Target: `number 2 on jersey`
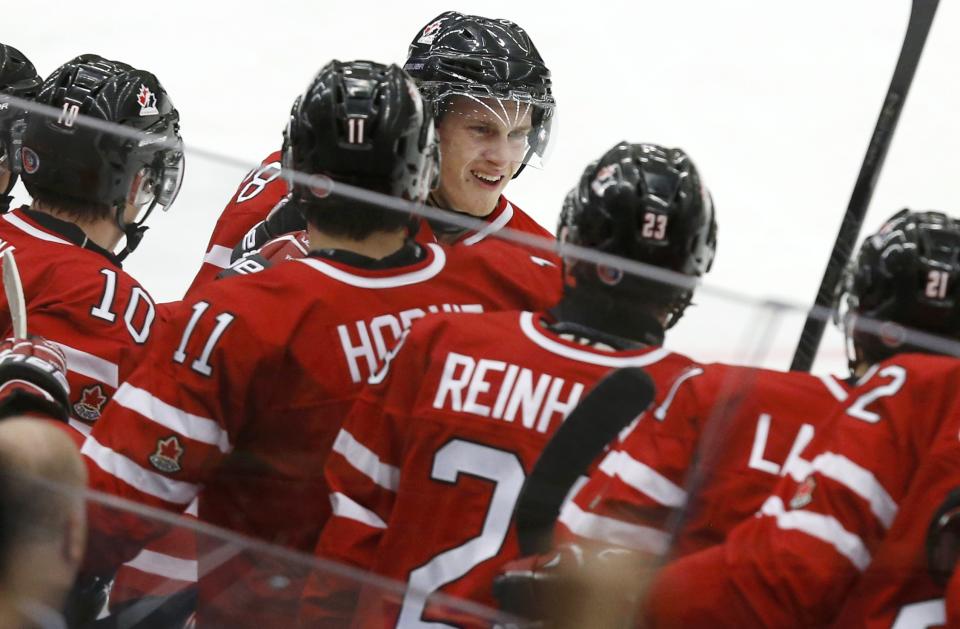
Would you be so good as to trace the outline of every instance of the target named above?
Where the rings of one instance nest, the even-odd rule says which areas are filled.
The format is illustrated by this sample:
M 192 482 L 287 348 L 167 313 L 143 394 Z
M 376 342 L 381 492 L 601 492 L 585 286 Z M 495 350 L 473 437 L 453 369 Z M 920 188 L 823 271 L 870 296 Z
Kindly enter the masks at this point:
M 456 484 L 461 473 L 494 482 L 494 487 L 490 503 L 479 535 L 454 548 L 442 552 L 409 574 L 408 585 L 397 624 L 398 628 L 435 628 L 451 627 L 446 624 L 421 620 L 429 594 L 467 574 L 474 566 L 495 556 L 500 550 L 508 533 L 515 504 L 525 479 L 524 467 L 516 454 L 472 442 L 456 439 L 442 446 L 434 457 L 431 478 L 444 483 Z
M 877 371 L 876 367 L 868 373 L 863 382 L 869 381 L 876 374 L 891 378 L 890 382 L 872 389 L 858 398 L 846 411 L 848 415 L 869 423 L 877 423 L 882 418 L 878 413 L 868 410 L 867 406 L 881 398 L 895 395 L 904 385 L 906 378 L 906 370 L 902 367 L 895 365 L 888 365 Z

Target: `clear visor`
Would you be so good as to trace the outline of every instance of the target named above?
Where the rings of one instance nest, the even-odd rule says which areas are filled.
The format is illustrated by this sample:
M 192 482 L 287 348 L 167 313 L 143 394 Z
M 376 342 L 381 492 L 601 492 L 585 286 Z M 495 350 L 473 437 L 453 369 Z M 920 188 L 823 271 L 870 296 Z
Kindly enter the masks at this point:
M 499 93 L 482 86 L 450 86 L 429 92 L 428 96 L 435 104 L 442 156 L 451 154 L 450 145 L 455 142 L 458 152 L 465 148 L 493 162 L 511 164 L 513 173 L 523 164 L 543 169 L 549 158 L 552 138 L 556 127 L 553 100 L 535 99 L 529 93 L 513 91 Z
M 165 212 L 179 193 L 182 182 L 184 167 L 184 159 L 182 151 L 171 150 L 160 153 L 151 167 L 142 168 L 133 180 L 128 197 L 128 212 L 131 207 L 135 214 L 133 218 L 127 222 L 137 226 L 142 226 L 154 209 L 158 207 Z

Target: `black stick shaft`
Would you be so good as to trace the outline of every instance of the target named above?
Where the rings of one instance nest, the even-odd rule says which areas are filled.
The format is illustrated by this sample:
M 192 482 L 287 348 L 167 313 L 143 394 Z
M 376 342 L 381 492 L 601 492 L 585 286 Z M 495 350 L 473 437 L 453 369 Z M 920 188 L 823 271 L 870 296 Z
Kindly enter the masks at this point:
M 547 444 L 526 480 L 516 503 L 515 519 L 521 555 L 530 555 L 545 552 L 551 547 L 552 530 L 563 502 L 576 480 L 585 472 L 590 464 L 626 425 L 646 409 L 655 399 L 655 386 L 650 377 L 639 368 L 629 367 L 613 371 L 600 381 L 573 410 Z
M 938 4 L 939 0 L 913 0 L 910 18 L 898 61 L 846 211 L 815 300 L 814 307 L 808 315 L 791 366 L 792 371 L 810 371 L 825 329 L 827 318 L 822 315 L 825 309 L 835 309 L 837 288 L 845 268 L 850 260 L 877 181 L 920 59 Z

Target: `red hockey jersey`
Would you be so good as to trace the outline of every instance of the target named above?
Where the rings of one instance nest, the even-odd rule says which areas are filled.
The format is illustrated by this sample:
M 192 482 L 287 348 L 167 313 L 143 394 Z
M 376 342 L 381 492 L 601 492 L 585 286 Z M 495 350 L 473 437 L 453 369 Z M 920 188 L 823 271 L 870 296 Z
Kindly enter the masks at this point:
M 12 249 L 19 269 L 23 285 L 29 333 L 40 335 L 57 344 L 66 354 L 71 408 L 70 425 L 85 435 L 98 419 L 119 384 L 138 363 L 156 317 L 156 308 L 148 293 L 120 267 L 119 261 L 110 253 L 90 242 L 80 228 L 72 224 L 24 207 L 0 215 L 0 250 Z M 5 337 L 12 334 L 10 311 L 4 295 L 0 295 L 0 327 Z
M 834 623 L 834 627 L 866 627 L 878 629 L 913 627 L 930 628 L 947 625 L 943 586 L 936 583 L 930 576 L 927 557 L 927 536 L 929 526 L 936 512 L 951 491 L 960 487 L 960 445 L 954 424 L 946 423 L 943 428 L 948 433 L 939 435 L 922 459 L 922 463 L 913 478 L 908 494 L 899 504 L 898 514 L 872 559 L 871 563 L 848 596 L 841 612 Z
M 440 245 L 420 246 L 411 242 L 391 258 L 361 269 L 358 256 L 345 252 L 290 261 L 252 275 L 209 284 L 158 327 L 142 365 L 122 386 L 82 450 L 92 463 L 91 486 L 171 511 L 180 511 L 199 493 L 200 519 L 294 549 L 313 551 L 320 527 L 331 512 L 322 472 L 324 461 L 356 392 L 412 322 L 432 312 L 479 312 L 540 303 L 548 288 L 537 284 L 543 274 L 517 265 L 506 269 L 480 250 L 449 259 Z M 269 627 L 290 623 L 300 591 L 296 574 L 241 553 L 201 579 L 201 614 L 216 627 L 257 620 Z M 139 541 L 155 533 L 148 526 L 128 520 L 91 517 L 90 570 L 99 571 L 127 557 Z M 201 576 L 206 549 L 199 548 Z M 285 579 L 281 589 L 276 587 L 278 573 Z
M 661 573 L 648 600 L 648 616 L 653 626 L 674 626 L 680 623 L 707 626 L 821 626 L 832 621 L 845 603 L 854 584 L 868 566 L 902 509 L 921 464 L 955 441 L 960 425 L 960 399 L 957 395 L 960 362 L 948 357 L 904 354 L 873 366 L 823 427 L 762 506 L 756 517 L 737 525 L 723 545 L 677 560 Z M 902 513 L 902 518 L 913 518 L 916 513 Z
M 66 354 L 71 408 L 70 425 L 85 437 L 100 417 L 119 384 L 129 376 L 142 357 L 153 323 L 160 317 L 150 297 L 140 284 L 121 269 L 119 262 L 113 255 L 89 242 L 78 227 L 43 213 L 21 208 L 0 216 L 0 248 L 13 250 L 23 282 L 29 333 L 40 335 L 57 344 Z M 121 569 L 111 601 L 120 601 L 145 592 L 160 593 L 186 584 L 187 571 L 172 572 L 163 566 L 190 565 L 192 557 L 178 548 L 162 546 L 165 542 L 158 539 L 159 546 L 153 545 L 134 560 L 135 566 Z M 0 296 L 0 327 L 5 337 L 11 334 L 10 314 L 5 296 Z M 178 545 L 191 542 L 181 534 L 176 540 Z
M 428 603 L 423 594 L 441 593 L 493 605 L 491 582 L 503 563 L 519 556 L 511 515 L 524 479 L 554 431 L 581 398 L 612 367 L 643 366 L 659 384 L 668 383 L 692 361 L 660 347 L 618 352 L 598 349 L 563 339 L 544 326 L 543 315 L 526 312 L 492 314 L 460 320 L 446 315 L 416 324 L 387 368 L 367 385 L 338 435 L 326 471 L 334 513 L 322 533 L 317 554 L 407 583 L 409 589 L 401 602 L 362 601 L 363 626 L 411 626 L 440 619 L 462 626 L 476 626 L 467 616 Z M 306 590 L 303 615 L 308 625 L 333 617 L 346 621 L 354 607 L 328 578 L 314 577 Z M 657 393 L 661 402 L 667 392 L 664 386 Z
M 276 151 L 267 157 L 259 166 L 248 173 L 221 214 L 212 233 L 202 265 L 186 294 L 188 298 L 200 287 L 214 280 L 219 273 L 230 265 L 232 251 L 250 229 L 266 218 L 269 213 L 288 193 L 288 185 L 280 175 L 281 161 L 281 151 Z M 483 220 L 488 221 L 488 227 L 477 232 L 465 232 L 456 243 L 471 246 L 491 239 L 494 234 L 505 227 L 548 238 L 554 237 L 528 215 L 501 196 L 495 210 Z M 425 221 L 421 221 L 421 226 L 415 240 L 424 244 L 437 242 L 433 232 Z M 530 254 L 558 264 L 556 256 L 548 252 L 530 249 Z
M 659 555 L 668 551 L 670 517 L 672 510 L 683 508 L 683 525 L 671 549 L 673 556 L 682 555 L 722 542 L 732 527 L 753 514 L 812 437 L 816 426 L 838 402 L 846 399 L 847 384 L 833 378 L 717 364 L 690 367 L 670 386 L 668 399 L 606 456 L 590 480 L 564 508 L 559 519 L 558 539 L 581 537 Z M 693 493 L 687 496 L 692 481 Z

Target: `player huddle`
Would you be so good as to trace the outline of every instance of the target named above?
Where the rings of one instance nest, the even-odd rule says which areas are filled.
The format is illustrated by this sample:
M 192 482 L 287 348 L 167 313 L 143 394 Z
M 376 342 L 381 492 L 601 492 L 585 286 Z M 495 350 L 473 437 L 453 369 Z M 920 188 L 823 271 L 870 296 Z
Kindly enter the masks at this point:
M 940 212 L 899 212 L 864 243 L 842 286 L 852 376 L 845 379 L 699 362 L 663 348 L 665 334 L 692 302 L 696 279 L 711 269 L 718 239 L 713 200 L 692 160 L 682 149 L 621 141 L 585 168 L 561 209 L 556 250 L 528 248 L 497 237 L 501 230 L 551 237 L 502 194 L 510 180 L 545 158 L 554 111 L 550 72 L 525 31 L 512 22 L 446 12 L 415 34 L 404 68 L 367 61 L 330 61 L 294 101 L 280 147 L 244 178 L 217 223 L 199 271 L 182 302 L 159 304 L 120 265 L 144 235 L 147 216 L 174 203 L 185 170 L 177 109 L 154 74 L 94 55 L 76 56 L 42 80 L 21 52 L 0 45 L 0 99 L 0 145 L 0 185 L 8 195 L 19 176 L 33 201 L 0 214 L 0 250 L 12 251 L 20 268 L 30 338 L 12 338 L 14 304 L 0 308 L 0 416 L 30 415 L 68 431 L 85 459 L 90 488 L 402 582 L 405 590 L 393 597 L 344 577 L 238 549 L 228 554 L 184 530 L 90 504 L 86 555 L 68 560 L 79 575 L 66 614 L 79 627 L 106 604 L 119 626 L 181 626 L 191 618 L 202 626 L 485 626 L 438 593 L 500 608 L 541 626 L 937 626 L 948 619 L 960 508 L 960 400 L 955 399 L 960 366 L 931 336 L 960 337 L 960 224 Z M 521 557 L 513 510 L 536 460 L 565 419 L 605 376 L 620 368 L 642 369 L 655 383 L 654 400 L 635 409 L 635 418 L 591 464 L 562 507 L 549 553 Z M 571 244 L 669 271 L 676 281 L 643 277 L 569 253 Z M 65 591 L 40 603 L 59 609 Z M 426 204 L 430 221 L 410 212 Z

